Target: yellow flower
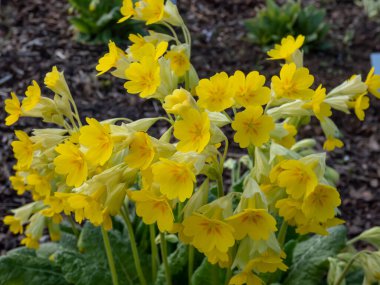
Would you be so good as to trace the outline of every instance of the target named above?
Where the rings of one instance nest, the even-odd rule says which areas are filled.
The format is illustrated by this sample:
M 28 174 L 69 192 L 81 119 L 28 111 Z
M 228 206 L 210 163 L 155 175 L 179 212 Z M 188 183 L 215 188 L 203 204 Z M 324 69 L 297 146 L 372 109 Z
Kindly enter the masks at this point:
M 343 143 L 342 141 L 336 138 L 332 137 L 328 137 L 326 141 L 324 142 L 323 147 L 326 151 L 333 151 L 336 147 L 338 148 L 342 148 L 344 144 Z
M 176 46 L 173 48 L 168 52 L 167 53 L 165 57 L 170 61 L 170 65 L 175 74 L 179 77 L 183 76 L 190 68 L 191 65 L 187 53 L 186 48 L 183 46 Z
M 267 115 L 263 115 L 263 108 L 260 106 L 251 106 L 243 111 L 236 114 L 235 119 L 232 123 L 232 128 L 237 132 L 234 136 L 234 141 L 238 143 L 241 148 L 245 148 L 252 144 L 258 147 L 262 145 L 268 141 L 270 137 L 270 133 L 275 127 L 272 117 Z
M 326 185 L 320 184 L 306 197 L 302 206 L 302 210 L 307 218 L 312 219 L 319 222 L 324 222 L 334 217 L 335 215 L 335 208 L 339 206 L 341 203 L 340 197 L 338 191 L 333 187 Z
M 27 234 L 25 238 L 21 240 L 21 244 L 22 244 L 29 248 L 34 249 L 38 249 L 39 247 L 39 241 L 40 240 L 33 238 L 31 234 Z
M 126 69 L 125 74 L 126 77 L 129 81 L 124 84 L 124 88 L 125 87 L 129 93 L 134 94 L 140 93 L 140 97 L 145 98 L 155 93 L 157 89 L 160 85 L 160 67 L 157 61 L 156 61 L 151 57 L 145 57 L 139 62 L 134 62 Z
M 20 169 L 29 169 L 32 163 L 33 158 L 33 154 L 35 150 L 35 147 L 33 143 L 29 137 L 25 132 L 21 131 L 15 131 L 15 135 L 19 140 L 17 141 L 13 141 L 11 145 L 13 149 L 14 155 L 17 160 L 17 167 Z
M 261 209 L 245 209 L 240 213 L 236 214 L 226 219 L 226 221 L 235 229 L 234 235 L 237 240 L 240 240 L 249 235 L 250 238 L 254 240 L 268 240 L 270 234 L 277 230 L 276 225 L 276 220 L 269 214 L 267 210 Z
M 278 186 L 286 188 L 287 193 L 296 199 L 302 198 L 306 193 L 306 196 L 314 190 L 318 183 L 318 180 L 315 174 L 311 165 L 304 164 L 303 162 L 296 160 L 290 160 L 281 162 L 281 166 L 282 170 L 278 175 L 277 180 Z
M 265 82 L 265 76 L 259 74 L 259 72 L 255 71 L 250 72 L 246 77 L 243 72 L 237 70 L 233 76 L 236 88 L 235 99 L 236 103 L 246 108 L 253 105 L 264 105 L 268 103 L 270 99 L 270 89 L 264 86 Z
M 282 251 L 280 255 L 276 253 L 271 250 L 267 250 L 269 251 L 264 252 L 261 256 L 254 258 L 248 262 L 247 267 L 251 268 L 258 272 L 263 273 L 270 272 L 274 272 L 279 269 L 283 271 L 286 271 L 288 267 L 284 264 L 282 258 L 285 258 L 285 255 Z
M 23 227 L 20 219 L 16 218 L 18 217 L 7 215 L 9 216 L 5 216 L 3 220 L 4 224 L 9 226 L 10 231 L 14 234 L 18 234 L 18 233 L 22 234 L 23 232 Z
M 181 114 L 186 109 L 191 107 L 195 107 L 194 100 L 191 94 L 185 89 L 181 88 L 173 91 L 173 93 L 165 97 L 163 108 L 169 113 L 177 115 Z
M 16 172 L 16 174 L 15 176 L 11 176 L 9 179 L 12 185 L 12 188 L 17 191 L 17 195 L 22 195 L 25 193 L 26 189 L 25 180 L 24 182 L 24 177 L 19 176 Z
M 210 140 L 210 121 L 206 112 L 201 112 L 195 109 L 188 109 L 181 114 L 183 120 L 174 122 L 174 136 L 180 141 L 177 145 L 177 150 L 184 152 L 195 151 L 199 153 L 203 151 L 208 144 Z
M 213 250 L 206 252 L 204 252 L 205 256 L 206 256 L 209 263 L 214 264 L 218 263 L 219 267 L 224 268 L 228 268 L 230 265 L 230 260 L 228 252 L 222 252 L 215 248 Z
M 69 96 L 70 92 L 64 77 L 63 72 L 59 72 L 56 66 L 52 67 L 52 71 L 47 73 L 44 79 L 44 84 L 50 89 L 54 92 L 61 95 Z
M 142 20 L 146 21 L 147 26 L 148 25 L 153 24 L 157 22 L 161 21 L 164 15 L 164 0 L 143 0 L 136 3 L 136 10 L 138 10 L 139 16 Z
M 20 102 L 18 98 L 14 92 L 11 92 L 11 99 L 6 99 L 5 102 L 5 111 L 9 114 L 6 118 L 5 120 L 5 124 L 8 126 L 10 126 L 18 121 L 19 118 L 22 114 L 21 106 Z
M 159 196 L 150 191 L 146 190 L 142 190 L 138 191 L 128 191 L 128 193 L 131 198 L 136 204 L 136 214 L 143 219 L 144 224 L 152 224 L 156 222 L 158 227 L 161 232 L 170 231 L 173 227 L 174 220 L 174 216 L 170 205 L 167 199 L 164 195 Z
M 291 61 L 291 58 L 294 52 L 302 46 L 304 42 L 305 38 L 303 35 L 298 35 L 296 39 L 292 36 L 290 35 L 281 40 L 281 45 L 276 44 L 274 49 L 271 50 L 267 52 L 268 56 L 270 56 L 270 59 L 275 60 L 284 59 L 288 62 Z
M 279 140 L 277 140 L 277 143 L 289 149 L 296 143 L 295 137 L 297 133 L 297 130 L 295 126 L 291 124 L 285 123 L 284 122 L 283 127 L 288 133 L 285 137 L 283 137 Z
M 307 220 L 302 210 L 302 200 L 296 200 L 292 198 L 286 198 L 277 201 L 275 207 L 279 209 L 279 215 L 285 219 L 291 226 L 300 225 L 306 223 Z
M 376 74 L 375 76 L 374 73 L 374 68 L 373 66 L 367 76 L 365 83 L 368 87 L 368 91 L 372 94 L 379 99 L 380 99 L 380 75 Z
M 326 89 L 321 87 L 323 85 L 319 85 L 317 89 L 315 91 L 311 102 L 304 104 L 303 108 L 312 109 L 315 115 L 320 121 L 324 120 L 324 118 L 329 117 L 332 115 L 331 108 L 328 104 L 324 102 L 324 101 L 326 97 Z
M 221 72 L 216 74 L 209 79 L 204 79 L 200 80 L 198 85 L 196 88 L 196 93 L 199 98 L 198 103 L 199 107 L 205 108 L 211 111 L 220 112 L 230 107 L 234 104 L 235 87 L 233 77 L 229 77 L 225 72 Z
M 312 98 L 314 91 L 310 87 L 314 81 L 314 77 L 309 74 L 309 70 L 303 67 L 298 69 L 294 63 L 293 63 L 283 65 L 283 66 L 280 72 L 280 77 L 276 76 L 272 76 L 272 85 L 277 97 L 282 97 L 290 99 L 298 99 L 307 100 Z
M 230 279 L 229 284 L 230 285 L 241 285 L 245 284 L 250 285 L 263 285 L 264 283 L 258 276 L 251 272 L 251 270 L 246 270 L 248 271 L 243 271 L 237 274 Z
M 211 219 L 205 216 L 198 213 L 194 213 L 183 221 L 183 225 L 184 227 L 183 231 L 185 235 L 192 238 L 192 243 L 196 248 L 202 252 L 209 252 L 215 249 L 223 253 L 227 252 L 229 248 L 233 246 L 235 242 L 234 235 L 233 237 L 234 230 L 231 226 L 224 222 L 217 219 Z
M 25 93 L 26 97 L 22 102 L 22 107 L 25 111 L 29 111 L 33 109 L 39 102 L 41 97 L 41 90 L 39 86 L 35 80 L 32 81 L 33 85 L 28 86 L 27 90 Z
M 121 23 L 127 20 L 135 14 L 134 8 L 133 5 L 133 1 L 131 0 L 123 0 L 123 3 L 121 8 L 120 9 L 120 13 L 122 14 L 123 18 L 119 19 L 118 22 L 119 23 Z
M 50 196 L 51 188 L 50 182 L 46 176 L 42 176 L 38 174 L 29 174 L 27 177 L 27 182 L 32 188 L 33 196 L 37 198 L 44 198 Z
M 86 118 L 88 125 L 81 127 L 79 140 L 81 144 L 88 148 L 86 153 L 86 157 L 91 163 L 96 164 L 104 165 L 108 161 L 112 154 L 113 148 L 113 143 L 110 132 L 110 126 L 107 124 L 101 125 L 96 119 L 92 118 Z
M 151 139 L 148 134 L 142 132 L 138 132 L 133 135 L 132 141 L 130 145 L 128 154 L 125 158 L 125 162 L 127 163 L 129 167 L 134 168 L 138 168 L 143 170 L 149 167 L 155 155 L 155 151 Z
M 330 219 L 325 222 L 318 222 L 311 220 L 308 221 L 308 222 L 298 226 L 296 229 L 296 232 L 302 235 L 310 233 L 315 233 L 321 235 L 328 235 L 329 233 L 327 230 L 328 228 L 336 226 L 344 223 L 344 221 L 340 219 L 336 218 L 331 218 L 333 219 Z
M 79 187 L 86 179 L 88 174 L 88 170 L 87 163 L 83 154 L 76 145 L 69 141 L 58 145 L 54 150 L 60 154 L 54 159 L 55 172 L 62 175 L 67 175 L 66 180 L 66 185 L 71 186 Z
M 354 105 L 354 110 L 357 117 L 360 121 L 363 121 L 365 117 L 365 112 L 363 111 L 369 108 L 369 98 L 370 97 L 366 96 L 366 93 L 362 93 L 352 104 L 350 101 L 349 105 Z
M 98 76 L 110 70 L 111 68 L 116 67 L 116 64 L 121 55 L 124 55 L 124 52 L 119 48 L 118 48 L 114 42 L 110 40 L 108 44 L 109 52 L 99 59 L 99 62 L 97 66 L 96 65 L 96 70 L 99 71 Z
M 168 199 L 174 199 L 178 198 L 182 202 L 191 197 L 194 187 L 194 183 L 196 180 L 195 175 L 191 169 L 191 165 L 189 164 L 179 163 L 165 158 L 161 158 L 160 161 L 152 165 L 152 170 L 154 177 L 154 181 L 158 183 L 160 187 L 160 192 L 168 197 Z
M 156 61 L 165 53 L 168 47 L 168 42 L 164 41 L 162 41 L 155 45 L 150 42 L 145 43 L 137 49 L 132 49 L 132 47 L 130 51 L 132 55 L 132 56 L 136 61 L 140 61 L 145 57 L 153 58 Z

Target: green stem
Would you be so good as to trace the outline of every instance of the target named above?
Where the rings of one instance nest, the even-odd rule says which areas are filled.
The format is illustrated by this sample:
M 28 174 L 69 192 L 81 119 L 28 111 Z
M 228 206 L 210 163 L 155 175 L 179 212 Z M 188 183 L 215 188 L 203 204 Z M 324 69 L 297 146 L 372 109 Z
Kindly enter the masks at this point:
M 228 285 L 232 275 L 232 270 L 230 266 L 227 268 L 227 270 L 225 280 L 225 285 Z
M 165 234 L 160 232 L 160 242 L 162 259 L 164 264 L 166 279 L 166 284 L 168 285 L 172 285 L 170 269 L 168 262 L 167 246 L 165 236 Z
M 188 247 L 188 284 L 191 285 L 191 282 L 194 269 L 194 247 L 190 245 Z
M 154 281 L 156 280 L 157 272 L 157 268 L 158 254 L 157 247 L 155 241 L 155 235 L 156 237 L 155 230 L 155 226 L 156 225 L 153 224 L 149 225 L 150 234 L 151 250 L 152 273 L 152 280 Z
M 363 253 L 367 252 L 365 251 L 361 251 L 363 252 L 359 252 L 353 256 L 350 260 L 346 265 L 343 271 L 338 279 L 334 284 L 335 285 L 340 285 L 344 279 L 346 275 L 356 259 Z
M 124 212 L 122 209 L 121 213 L 124 220 L 127 226 L 128 231 L 131 245 L 132 251 L 133 256 L 136 269 L 139 279 L 141 285 L 147 285 L 142 269 L 135 238 L 133 229 L 132 224 L 129 217 L 128 212 L 125 208 L 125 205 L 124 208 Z
M 284 220 L 283 220 L 278 236 L 278 241 L 281 248 L 283 246 L 285 242 L 286 236 L 288 225 L 286 221 Z
M 224 191 L 223 178 L 222 173 L 219 173 L 217 177 L 217 184 L 218 196 L 219 198 L 224 196 Z
M 76 229 L 76 225 L 71 215 L 69 215 L 67 216 L 72 228 L 74 234 L 78 239 L 79 235 L 79 232 L 77 228 Z
M 118 285 L 118 279 L 116 270 L 115 265 L 114 259 L 113 258 L 112 251 L 108 235 L 108 233 L 101 225 L 102 237 L 103 235 L 104 246 L 106 251 L 109 267 L 111 272 L 112 280 L 113 285 Z
M 170 26 L 171 25 L 166 23 L 166 22 L 161 23 L 167 28 L 168 28 L 174 37 L 175 40 L 177 45 L 180 45 L 181 43 L 178 38 L 178 36 L 174 29 Z

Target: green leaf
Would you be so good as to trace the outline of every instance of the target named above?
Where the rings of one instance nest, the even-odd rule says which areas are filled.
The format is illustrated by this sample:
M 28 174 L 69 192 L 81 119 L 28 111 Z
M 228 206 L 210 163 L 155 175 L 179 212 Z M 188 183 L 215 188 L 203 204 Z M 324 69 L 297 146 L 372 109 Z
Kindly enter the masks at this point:
M 322 236 L 316 235 L 303 242 L 297 244 L 293 252 L 293 259 L 286 278 L 283 284 L 286 285 L 300 284 L 307 285 L 317 285 L 321 284 L 321 281 L 326 274 L 328 269 L 328 257 L 333 257 L 345 247 L 347 230 L 344 226 L 337 226 L 329 230 L 329 236 Z
M 173 253 L 169 255 L 168 260 L 168 261 L 173 279 L 177 280 L 177 283 L 182 278 L 186 278 L 187 276 L 185 272 L 186 272 L 188 260 L 188 246 L 182 244 L 181 243 Z M 155 285 L 166 285 L 165 270 L 163 264 L 161 264 L 158 271 L 156 280 Z M 183 284 L 183 282 L 178 283 Z
M 0 285 L 26 285 L 24 284 L 33 285 L 66 285 L 70 284 L 65 279 L 59 267 L 47 259 L 38 257 L 29 250 L 21 248 L 11 252 L 7 255 L 0 258 Z
M 194 285 L 207 285 L 220 284 L 224 284 L 225 280 L 225 270 L 221 268 L 217 265 L 213 265 L 208 262 L 206 257 L 204 259 L 200 266 L 194 272 L 191 280 L 191 284 Z

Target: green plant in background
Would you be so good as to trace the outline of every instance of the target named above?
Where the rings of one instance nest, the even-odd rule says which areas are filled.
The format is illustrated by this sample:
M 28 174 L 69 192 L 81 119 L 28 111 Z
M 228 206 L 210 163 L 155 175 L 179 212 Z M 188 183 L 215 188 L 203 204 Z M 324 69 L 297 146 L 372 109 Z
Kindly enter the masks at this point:
M 273 44 L 279 42 L 284 37 L 288 35 L 305 35 L 305 44 L 304 48 L 306 51 L 311 48 L 317 48 L 321 49 L 327 46 L 326 42 L 324 39 L 330 27 L 324 22 L 325 12 L 323 9 L 319 9 L 312 6 L 302 7 L 300 2 L 295 2 L 291 0 L 281 6 L 277 5 L 274 0 L 266 0 L 266 7 L 259 12 L 256 17 L 246 20 L 245 25 L 249 33 L 248 36 L 256 43 L 267 48 Z
M 365 12 L 368 16 L 370 18 L 374 18 L 379 15 L 380 15 L 380 1 L 378 0 L 362 0 L 360 1 L 356 1 L 356 2 L 358 5 L 363 7 Z
M 130 33 L 135 33 L 142 30 L 142 26 L 135 21 L 131 20 L 118 24 L 117 21 L 121 18 L 120 9 L 123 0 L 69 0 L 71 7 L 71 12 L 73 15 L 68 19 L 77 32 L 76 37 L 77 41 L 95 44 L 108 43 L 109 39 L 119 43 L 125 41 Z

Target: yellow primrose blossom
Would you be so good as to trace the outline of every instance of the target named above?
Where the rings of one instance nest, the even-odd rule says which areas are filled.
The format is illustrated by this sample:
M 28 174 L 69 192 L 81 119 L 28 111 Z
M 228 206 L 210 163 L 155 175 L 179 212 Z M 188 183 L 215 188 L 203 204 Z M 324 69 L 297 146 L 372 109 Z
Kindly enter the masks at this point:
M 215 249 L 223 253 L 227 252 L 229 248 L 233 246 L 235 242 L 234 236 L 233 235 L 234 231 L 233 227 L 222 221 L 217 219 L 209 218 L 203 215 L 198 213 L 194 213 L 183 221 L 183 225 L 184 227 L 183 231 L 185 235 L 192 238 L 191 242 L 196 248 L 202 252 L 209 252 Z
M 195 107 L 195 102 L 191 94 L 185 89 L 181 88 L 173 91 L 173 93 L 165 97 L 163 107 L 167 112 L 172 114 L 179 115 L 185 110 L 191 107 Z
M 367 76 L 365 83 L 368 87 L 368 92 L 372 94 L 379 99 L 380 99 L 380 75 L 378 74 L 375 75 L 374 73 L 375 71 L 373 66 Z
M 27 177 L 27 181 L 28 185 L 32 186 L 33 197 L 38 198 L 36 199 L 43 198 L 50 196 L 51 189 L 51 185 L 49 180 L 47 176 L 43 176 L 38 174 L 32 173 L 34 174 L 29 174 Z
M 277 230 L 276 225 L 276 220 L 269 214 L 267 210 L 263 209 L 256 209 L 248 208 L 250 209 L 245 209 L 240 213 L 234 215 L 226 219 L 227 223 L 231 225 L 234 229 L 234 237 L 238 240 L 242 239 L 248 235 L 251 239 L 256 240 L 266 240 L 269 238 L 270 234 Z
M 190 164 L 180 163 L 167 159 L 161 157 L 160 161 L 152 165 L 152 170 L 154 177 L 154 181 L 158 183 L 160 187 L 160 192 L 165 195 L 170 199 L 174 199 L 178 198 L 182 202 L 191 197 L 194 189 L 194 183 L 196 180 L 195 174 L 193 172 Z
M 18 98 L 14 92 L 11 92 L 11 99 L 6 99 L 4 103 L 5 103 L 5 110 L 8 115 L 5 120 L 5 124 L 8 126 L 10 126 L 18 121 L 19 118 L 22 114 L 21 106 L 20 102 Z
M 32 163 L 33 158 L 33 154 L 35 150 L 35 147 L 32 141 L 26 133 L 22 131 L 15 131 L 15 134 L 18 139 L 18 141 L 13 141 L 11 145 L 13 149 L 14 155 L 17 160 L 17 165 L 18 169 L 29 169 Z
M 294 63 L 293 63 L 283 65 L 283 66 L 280 72 L 280 77 L 276 76 L 272 76 L 272 85 L 274 90 L 277 97 L 282 97 L 290 99 L 298 99 L 307 100 L 312 98 L 314 91 L 310 87 L 314 81 L 314 77 L 309 74 L 309 70 L 303 67 L 298 69 Z
M 195 109 L 188 109 L 181 114 L 182 120 L 174 122 L 174 136 L 180 141 L 177 145 L 177 150 L 184 152 L 195 151 L 199 153 L 203 151 L 208 144 L 210 140 L 210 121 L 208 116 L 206 112 L 201 112 Z
M 323 149 L 327 151 L 332 151 L 336 148 L 342 148 L 344 144 L 343 143 L 342 141 L 336 138 L 332 137 L 327 137 L 327 138 L 323 145 Z
M 279 269 L 283 271 L 286 271 L 288 267 L 283 263 L 283 258 L 287 257 L 286 256 L 284 252 L 282 252 L 278 254 L 271 250 L 268 250 L 259 256 L 254 258 L 248 262 L 247 267 L 249 267 L 253 269 L 258 272 L 263 273 L 270 272 L 274 272 Z
M 150 166 L 151 162 L 152 162 L 155 155 L 155 151 L 151 139 L 147 133 L 142 132 L 138 132 L 133 135 L 132 143 L 130 143 L 128 155 L 124 158 L 129 167 L 134 168 L 145 169 Z
M 153 24 L 158 22 L 161 21 L 164 15 L 164 0 L 143 0 L 136 3 L 136 11 L 138 14 L 139 18 L 146 22 L 147 25 Z
M 354 102 L 350 102 L 348 103 L 349 107 L 351 107 L 353 106 L 355 113 L 357 117 L 360 121 L 363 121 L 365 117 L 365 112 L 363 111 L 369 108 L 369 97 L 365 95 L 368 93 L 364 93 L 360 95 L 359 95 Z
M 25 193 L 26 189 L 25 181 L 24 177 L 20 176 L 16 173 L 16 175 L 15 176 L 11 176 L 9 179 L 12 185 L 12 188 L 17 191 L 17 195 L 22 195 Z
M 132 56 L 134 60 L 139 61 L 140 61 L 145 57 L 153 58 L 156 61 L 165 53 L 168 47 L 168 42 L 164 41 L 162 41 L 155 45 L 149 41 L 145 43 L 137 49 L 131 49 L 130 51 Z
M 296 39 L 293 36 L 289 35 L 287 37 L 282 39 L 280 45 L 276 44 L 275 43 L 275 48 L 267 52 L 268 56 L 273 60 L 285 59 L 287 62 L 291 61 L 291 58 L 294 52 L 302 46 L 304 42 L 305 38 L 303 35 L 298 35 Z
M 116 67 L 116 64 L 121 55 L 124 55 L 124 52 L 119 48 L 118 48 L 114 42 L 110 40 L 108 44 L 109 52 L 99 59 L 99 63 L 96 67 L 97 72 L 98 70 L 98 76 L 110 70 L 111 68 Z
M 3 220 L 4 224 L 9 226 L 10 231 L 14 234 L 18 234 L 18 233 L 22 234 L 23 232 L 23 227 L 20 219 L 16 218 L 18 217 L 7 215 L 9 216 L 5 216 Z
M 241 148 L 245 148 L 252 144 L 258 147 L 262 145 L 267 142 L 270 138 L 270 133 L 275 127 L 272 117 L 267 115 L 263 115 L 263 108 L 260 106 L 251 106 L 241 112 L 237 113 L 234 120 L 231 125 L 236 132 L 234 136 L 234 141 L 238 143 Z
M 156 222 L 158 227 L 161 232 L 169 231 L 172 230 L 174 221 L 174 216 L 170 205 L 167 198 L 163 195 L 158 195 L 154 194 L 154 192 L 142 189 L 138 191 L 127 191 L 130 197 L 136 204 L 136 214 L 143 219 L 144 224 L 152 224 Z
M 220 112 L 230 107 L 234 104 L 235 88 L 233 77 L 229 77 L 225 72 L 221 72 L 216 74 L 209 79 L 201 79 L 196 89 L 196 93 L 199 98 L 198 105 L 203 108 L 207 109 L 211 111 Z
M 137 54 L 142 47 L 148 42 L 146 40 L 142 35 L 138 34 L 130 34 L 128 37 L 129 40 L 132 44 L 127 51 L 133 55 L 133 54 Z
M 264 283 L 261 279 L 250 270 L 246 270 L 242 271 L 231 278 L 228 284 L 231 285 L 241 285 L 245 284 L 250 285 L 263 285 Z
M 326 97 L 326 89 L 321 87 L 323 85 L 319 85 L 317 89 L 315 91 L 311 102 L 305 104 L 303 107 L 308 109 L 312 109 L 315 115 L 320 121 L 324 120 L 324 118 L 329 117 L 332 115 L 331 108 L 328 104 L 324 102 L 324 101 Z
M 218 264 L 219 267 L 224 268 L 228 268 L 230 265 L 230 260 L 228 252 L 223 252 L 219 251 L 216 247 L 212 250 L 207 252 L 204 252 L 205 256 L 206 256 L 209 263 L 212 264 Z
M 312 219 L 319 222 L 324 222 L 334 217 L 335 213 L 335 208 L 339 206 L 341 203 L 340 197 L 338 191 L 333 187 L 326 185 L 320 184 L 306 197 L 304 201 L 302 206 L 302 210 L 307 218 Z
M 308 221 L 307 220 L 302 210 L 302 200 L 298 200 L 291 198 L 286 198 L 277 201 L 275 207 L 279 209 L 279 215 L 285 219 L 288 223 L 288 224 L 293 226 L 298 225 L 304 224 Z
M 174 71 L 175 75 L 179 77 L 183 76 L 190 68 L 191 66 L 189 58 L 185 47 L 183 46 L 176 46 L 169 51 L 168 51 L 166 55 L 165 56 L 170 62 L 171 69 Z
M 265 82 L 265 76 L 259 74 L 259 72 L 255 71 L 250 72 L 246 77 L 242 71 L 236 71 L 233 77 L 236 88 L 235 99 L 236 103 L 246 108 L 253 105 L 264 105 L 268 103 L 270 99 L 270 89 L 264 86 Z
M 303 224 L 298 225 L 296 229 L 296 232 L 302 235 L 310 233 L 315 233 L 321 235 L 328 235 L 329 233 L 327 230 L 328 228 L 343 224 L 344 224 L 344 220 L 342 220 L 338 218 L 334 218 L 330 219 L 325 222 L 318 222 L 314 220 L 310 220 L 307 222 Z
M 39 247 L 39 240 L 35 238 L 33 238 L 31 234 L 27 234 L 25 238 L 22 239 L 20 243 L 24 245 L 28 248 L 34 249 L 38 249 Z
M 294 198 L 298 199 L 302 197 L 306 194 L 307 195 L 312 192 L 317 185 L 318 184 L 318 180 L 313 170 L 312 165 L 308 165 L 300 161 L 296 160 L 289 160 L 281 162 L 281 167 L 282 171 L 278 174 L 277 179 L 277 184 L 281 187 L 286 188 L 286 192 Z
M 69 96 L 70 91 L 69 90 L 62 71 L 60 73 L 55 65 L 52 69 L 52 71 L 47 73 L 44 79 L 44 84 L 50 89 L 54 92 L 61 95 Z
M 275 141 L 279 144 L 289 149 L 294 145 L 296 141 L 295 137 L 297 134 L 297 129 L 294 125 L 286 123 L 285 124 L 284 122 L 283 127 L 288 133 L 286 136 L 281 138 L 282 139 Z
M 118 22 L 119 23 L 121 23 L 127 20 L 135 14 L 134 8 L 133 5 L 133 1 L 131 0 L 123 0 L 123 3 L 121 8 L 120 9 L 120 13 L 122 14 L 123 18 L 119 19 Z
M 22 107 L 25 111 L 29 111 L 33 109 L 39 102 L 41 98 L 41 90 L 38 84 L 34 79 L 32 82 L 32 85 L 28 86 L 28 87 L 25 93 L 26 97 L 26 98 L 23 99 L 22 103 Z
M 139 62 L 135 62 L 131 64 L 125 71 L 125 75 L 128 81 L 124 84 L 124 86 L 130 94 L 136 94 L 140 93 L 140 97 L 145 98 L 155 93 L 157 89 L 160 85 L 160 67 L 157 61 L 156 61 L 151 57 L 145 57 Z
M 96 119 L 92 118 L 86 118 L 88 125 L 81 127 L 79 140 L 80 144 L 88 148 L 86 153 L 86 157 L 91 163 L 95 164 L 104 165 L 112 155 L 113 143 L 110 132 L 110 125 L 106 124 L 102 125 Z
M 71 186 L 79 187 L 86 179 L 88 174 L 88 170 L 87 163 L 83 154 L 76 145 L 69 141 L 65 141 L 67 142 L 58 145 L 54 150 L 60 154 L 54 159 L 55 172 L 62 175 L 67 175 L 66 180 L 66 185 Z

